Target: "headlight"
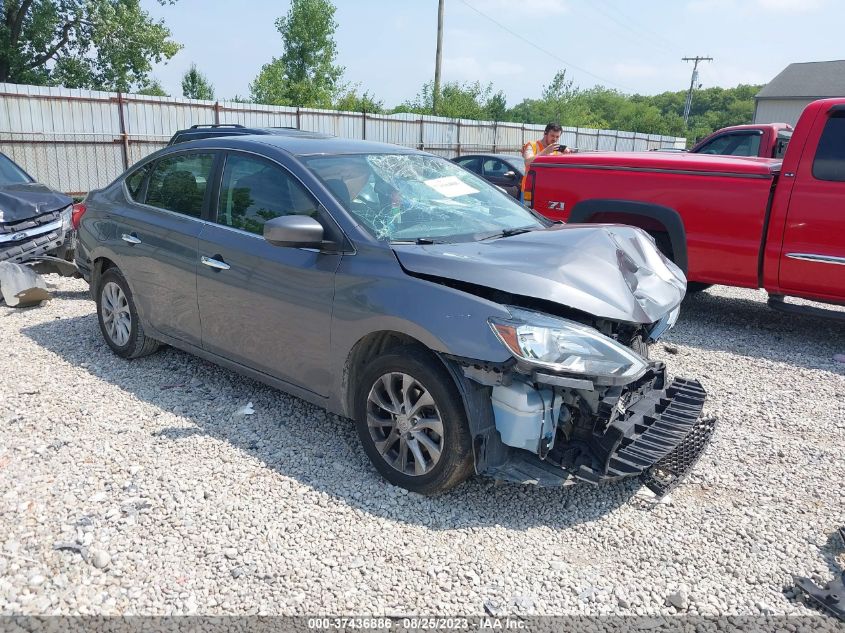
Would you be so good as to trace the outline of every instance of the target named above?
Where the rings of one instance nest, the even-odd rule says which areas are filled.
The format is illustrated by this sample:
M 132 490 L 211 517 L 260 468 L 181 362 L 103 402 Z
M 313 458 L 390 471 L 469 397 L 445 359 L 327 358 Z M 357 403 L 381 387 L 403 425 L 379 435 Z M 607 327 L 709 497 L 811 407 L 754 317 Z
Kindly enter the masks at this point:
M 73 206 L 69 205 L 61 211 L 60 216 L 62 223 L 62 230 L 65 232 L 72 230 L 72 218 Z
M 639 378 L 648 369 L 648 362 L 630 349 L 603 335 L 593 328 L 576 322 L 531 311 L 508 306 L 508 310 L 512 316 L 511 320 L 492 318 L 488 321 L 496 335 L 515 357 L 533 365 L 559 371 L 606 379 L 602 381 L 617 384 L 625 384 Z

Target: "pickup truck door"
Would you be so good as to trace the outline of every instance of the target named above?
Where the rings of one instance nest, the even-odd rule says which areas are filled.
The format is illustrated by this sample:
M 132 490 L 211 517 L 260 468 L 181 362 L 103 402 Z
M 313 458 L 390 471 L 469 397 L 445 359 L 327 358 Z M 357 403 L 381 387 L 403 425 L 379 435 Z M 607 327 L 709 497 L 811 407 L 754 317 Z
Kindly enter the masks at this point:
M 845 106 L 834 106 L 831 110 L 817 117 L 811 138 L 820 138 L 814 152 L 811 147 L 805 150 L 794 177 L 795 181 L 789 203 L 783 238 L 779 270 L 779 285 L 786 293 L 793 292 L 797 295 L 809 295 L 836 301 L 845 300 Z

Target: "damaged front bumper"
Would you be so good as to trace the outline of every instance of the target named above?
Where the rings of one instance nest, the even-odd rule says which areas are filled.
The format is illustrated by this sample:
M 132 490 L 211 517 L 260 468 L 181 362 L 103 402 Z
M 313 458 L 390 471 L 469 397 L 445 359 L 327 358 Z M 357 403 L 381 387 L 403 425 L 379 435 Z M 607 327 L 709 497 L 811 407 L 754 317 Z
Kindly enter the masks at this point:
M 0 262 L 8 262 L 16 264 L 28 264 L 41 273 L 55 272 L 65 276 L 73 276 L 77 274 L 75 265 L 73 261 L 76 244 L 76 233 L 70 225 L 71 206 L 63 209 L 43 214 L 36 217 L 21 221 L 0 223 Z
M 597 485 L 637 477 L 659 496 L 663 496 L 680 482 L 695 464 L 709 443 L 715 430 L 715 419 L 701 419 L 706 393 L 698 381 L 678 378 L 666 385 L 664 364 L 650 361 L 648 371 L 636 381 L 624 386 L 598 387 L 587 381 L 541 373 L 525 376 L 509 368 L 487 368 L 465 364 L 460 368 L 465 398 L 472 392 L 486 391 L 489 411 L 483 414 L 484 398 L 478 393 L 468 401 L 477 472 L 499 480 L 548 486 L 570 485 L 581 482 Z

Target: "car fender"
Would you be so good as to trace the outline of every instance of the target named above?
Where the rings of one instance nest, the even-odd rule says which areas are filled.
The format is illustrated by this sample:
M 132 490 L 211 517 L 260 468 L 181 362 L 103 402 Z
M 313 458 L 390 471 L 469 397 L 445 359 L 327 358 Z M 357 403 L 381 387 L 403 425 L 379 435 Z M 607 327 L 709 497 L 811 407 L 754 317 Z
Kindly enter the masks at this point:
M 346 398 L 348 385 L 355 377 L 346 375 L 348 364 L 357 345 L 381 334 L 397 335 L 409 342 L 417 342 L 432 352 L 495 364 L 507 362 L 512 356 L 496 337 L 488 321 L 489 317 L 509 318 L 509 314 L 504 306 L 476 295 L 444 285 L 435 280 L 417 278 L 404 273 L 394 259 L 397 275 L 391 275 L 375 284 L 367 282 L 365 275 L 358 279 L 345 273 L 342 266 L 338 273 L 332 321 L 331 345 L 332 367 L 344 369 L 333 376 L 330 400 L 333 411 L 349 416 Z
M 688 259 L 686 234 L 683 220 L 677 211 L 669 207 L 652 203 L 614 199 L 591 199 L 578 202 L 573 208 L 567 221 L 569 223 L 591 223 L 597 214 L 612 214 L 616 216 L 630 216 L 636 218 L 652 220 L 662 226 L 667 234 L 671 245 L 674 257 L 674 262 L 686 275 L 688 268 Z M 613 222 L 620 222 L 614 217 Z M 632 225 L 638 226 L 635 220 Z

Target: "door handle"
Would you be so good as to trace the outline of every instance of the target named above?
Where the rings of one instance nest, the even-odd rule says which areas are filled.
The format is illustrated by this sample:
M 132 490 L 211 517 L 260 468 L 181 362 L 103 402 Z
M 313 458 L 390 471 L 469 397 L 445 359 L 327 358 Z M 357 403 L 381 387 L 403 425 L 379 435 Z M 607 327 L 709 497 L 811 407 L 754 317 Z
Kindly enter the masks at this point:
M 223 261 L 216 259 L 216 257 L 221 257 L 217 254 L 214 259 L 206 256 L 201 256 L 201 263 L 217 270 L 228 270 L 232 267 Z
M 136 235 L 132 234 L 128 234 L 124 233 L 121 237 L 122 240 L 128 243 L 133 245 L 142 243 L 141 241 Z

